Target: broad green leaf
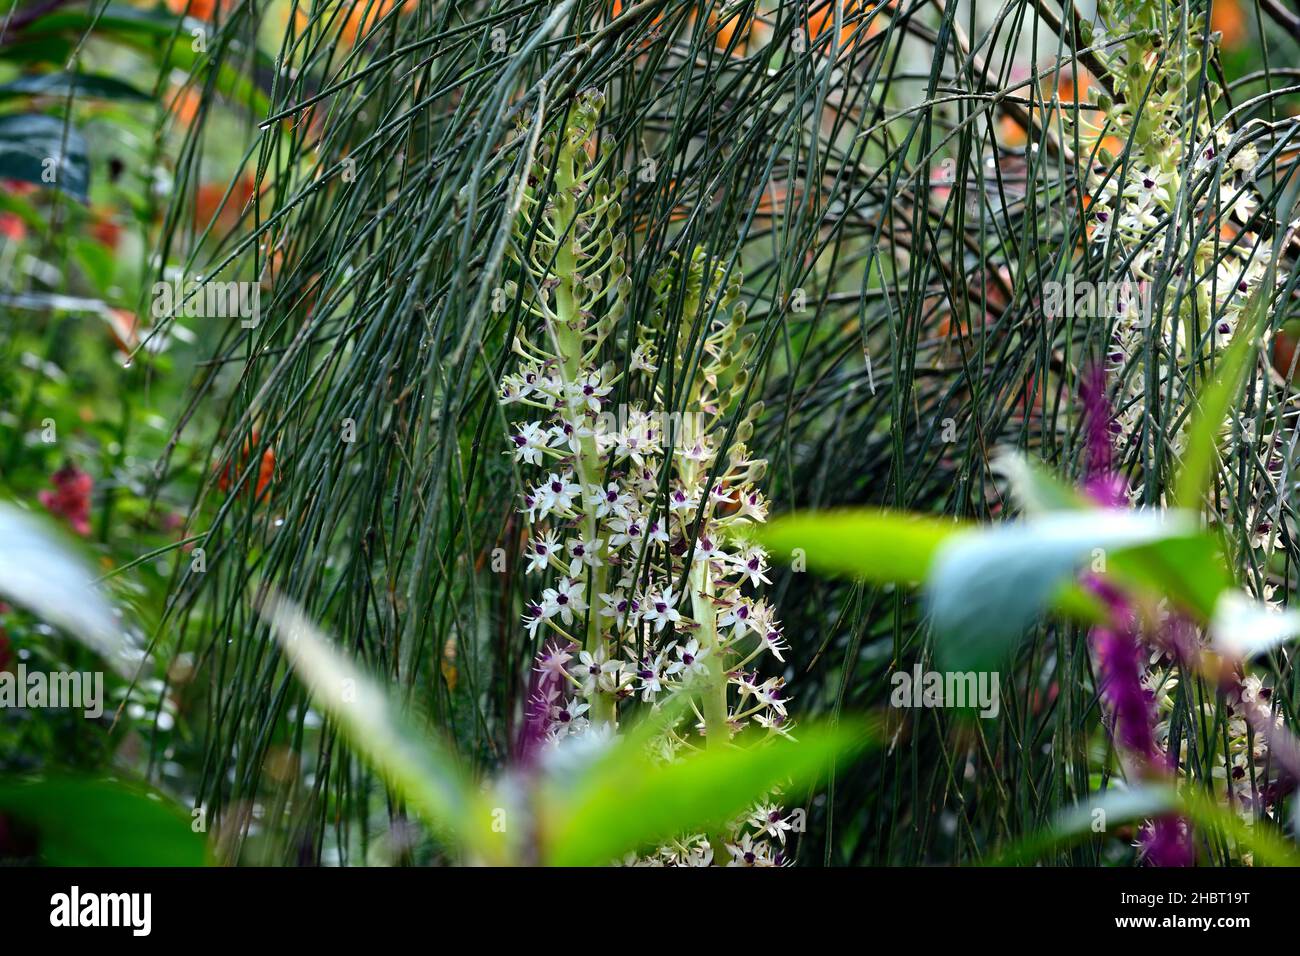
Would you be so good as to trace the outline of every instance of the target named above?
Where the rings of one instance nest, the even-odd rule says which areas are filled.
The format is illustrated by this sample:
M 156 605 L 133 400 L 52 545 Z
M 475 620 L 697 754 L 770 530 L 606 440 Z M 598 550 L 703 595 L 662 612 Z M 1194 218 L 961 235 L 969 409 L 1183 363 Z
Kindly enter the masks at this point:
M 49 866 L 149 866 L 188 867 L 205 865 L 207 857 L 203 834 L 194 832 L 192 814 L 154 790 L 118 780 L 66 777 L 0 782 L 0 811 L 35 833 L 39 863 Z
M 936 652 L 943 666 L 958 670 L 995 669 L 1036 618 L 1047 609 L 1060 588 L 1099 548 L 1104 552 L 1192 533 L 1195 527 L 1194 517 L 1187 514 L 1097 509 L 1088 511 L 1051 513 L 983 530 L 966 532 L 943 543 L 926 583 L 926 596 L 938 638 Z
M 1173 787 L 1158 785 L 1141 785 L 1130 788 L 1116 788 L 1092 794 L 1089 798 L 1059 812 L 1050 825 L 1019 840 L 987 862 L 993 865 L 1019 865 L 1035 862 L 1094 836 L 1104 836 L 1111 828 L 1123 823 L 1143 820 L 1170 812 L 1176 808 L 1178 797 Z
M 124 4 L 109 4 L 87 9 L 67 9 L 57 10 L 35 20 L 24 28 L 24 34 L 34 36 L 52 32 L 69 31 L 81 36 L 92 30 L 102 35 L 145 33 L 157 38 L 171 36 L 177 29 L 181 19 L 164 11 L 137 8 Z
M 28 65 L 43 64 L 65 65 L 75 44 L 74 38 L 47 34 L 29 38 L 25 30 L 17 34 L 12 33 L 5 39 L 4 58 L 7 63 Z
M 569 788 L 551 784 L 544 792 L 542 808 L 545 860 L 555 866 L 605 865 L 627 853 L 649 848 L 676 835 L 707 832 L 742 814 L 774 788 L 784 786 L 796 791 L 812 784 L 837 761 L 874 743 L 875 730 L 865 725 L 842 724 L 838 727 L 809 725 L 799 728 L 797 741 L 779 737 L 746 746 L 742 745 L 698 752 L 668 765 L 654 761 L 638 739 L 620 740 Z
M 86 142 L 79 132 L 59 117 L 42 114 L 15 114 L 0 117 L 0 178 L 11 179 L 59 189 L 83 202 L 87 200 L 89 184 L 89 163 Z M 55 181 L 48 181 L 47 169 L 51 170 Z
M 113 668 L 128 675 L 141 658 L 96 584 L 95 576 L 53 529 L 29 513 L 12 505 L 0 503 L 0 595 L 60 628 L 95 651 Z
M 443 835 L 490 859 L 496 856 L 501 842 L 490 838 L 490 814 L 477 791 L 446 749 L 428 734 L 419 732 L 381 685 L 342 655 L 291 601 L 272 594 L 261 609 L 296 673 L 311 692 L 314 700 L 334 721 L 357 753 L 388 780 L 392 786 L 430 826 Z
M 788 561 L 806 560 L 808 567 L 825 572 L 857 576 L 876 583 L 919 583 L 926 578 L 936 553 L 944 542 L 967 527 L 954 521 L 888 511 L 858 510 L 840 510 L 797 514 L 779 518 L 754 532 L 775 557 Z
M 33 95 L 65 97 L 70 94 L 76 97 L 91 97 L 116 100 L 149 101 L 152 97 L 124 81 L 112 76 L 69 71 L 62 71 L 45 74 L 25 74 L 14 80 L 0 85 L 0 99 Z
M 156 58 L 164 68 L 174 67 L 191 75 L 213 68 L 209 54 L 192 50 L 190 30 L 201 29 L 211 34 L 215 27 L 198 19 L 177 17 L 163 10 L 140 9 L 123 4 L 110 4 L 103 8 L 66 9 L 53 12 L 29 24 L 22 32 L 24 42 L 29 43 L 69 36 L 80 38 L 88 33 L 131 47 Z M 258 117 L 264 115 L 271 109 L 268 98 L 249 77 L 222 61 L 218 66 L 216 88 L 229 98 L 248 105 Z M 275 70 L 275 61 L 255 44 L 245 47 L 236 40 L 227 39 L 232 51 L 249 58 L 259 70 Z M 210 43 L 218 42 L 210 35 Z
M 1166 539 L 1116 552 L 1108 556 L 1107 570 L 1123 582 L 1167 597 L 1203 622 L 1209 620 L 1221 595 L 1236 587 L 1227 565 L 1219 539 L 1213 532 L 1205 532 Z
M 1189 819 L 1194 827 L 1212 831 L 1233 842 L 1240 850 L 1253 853 L 1257 863 L 1280 866 L 1300 866 L 1300 854 L 1265 822 L 1250 827 L 1231 809 L 1220 804 L 1202 791 L 1192 788 L 1152 783 L 1130 788 L 1105 791 L 1061 812 L 1050 827 L 1017 842 L 990 862 L 999 865 L 1032 863 L 1092 836 L 1105 834 L 1118 824 L 1142 821 L 1174 812 Z

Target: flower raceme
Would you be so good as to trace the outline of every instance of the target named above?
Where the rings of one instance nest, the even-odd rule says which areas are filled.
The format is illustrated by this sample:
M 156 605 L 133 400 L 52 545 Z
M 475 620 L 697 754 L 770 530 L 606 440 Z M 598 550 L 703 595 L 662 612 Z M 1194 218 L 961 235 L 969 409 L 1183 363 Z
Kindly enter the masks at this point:
M 736 341 L 746 318 L 737 280 L 699 249 L 653 276 L 654 314 L 639 323 L 623 323 L 631 287 L 619 228 L 622 175 L 611 183 L 603 176 L 613 154 L 591 149 L 602 97 L 591 92 L 580 95 L 562 133 L 542 139 L 515 228 L 513 255 L 518 278 L 505 289 L 525 313 L 512 348 L 517 360 L 500 383 L 500 400 L 513 418 L 507 443 L 524 487 L 520 509 L 530 524 L 525 573 L 544 579 L 524 608 L 523 626 L 540 648 L 520 748 L 525 763 L 574 736 L 617 731 L 620 709 L 636 703 L 658 708 L 679 693 L 691 694 L 695 727 L 672 726 L 654 742 L 661 759 L 702 747 L 731 746 L 734 734 L 752 724 L 763 737 L 789 734 L 784 679 L 760 677 L 757 665 L 769 654 L 781 661 L 786 644 L 774 611 L 757 592 L 767 579 L 767 555 L 745 533 L 766 516 L 766 502 L 757 485 L 766 468 L 746 447 L 762 405 L 745 406 L 748 378 L 738 357 L 753 341 Z M 645 861 L 663 864 L 780 863 L 788 828 L 781 810 L 767 806 L 720 835 L 684 837 Z M 665 335 L 666 313 L 680 308 L 679 336 Z
M 1116 263 L 1123 272 L 1109 277 L 1143 289 L 1114 310 L 1114 336 L 1107 348 L 1109 369 L 1124 376 L 1125 392 L 1119 405 L 1121 425 L 1130 433 L 1141 427 L 1141 392 L 1148 386 L 1141 368 L 1152 324 L 1162 361 L 1154 374 L 1169 377 L 1169 369 L 1227 345 L 1243 318 L 1250 295 L 1264 282 L 1272 256 L 1269 243 L 1260 241 L 1259 188 L 1254 183 L 1261 156 L 1252 141 L 1258 134 L 1230 136 L 1204 105 L 1220 98 L 1216 83 L 1197 92 L 1202 63 L 1216 58 L 1215 35 L 1204 36 L 1203 13 L 1187 17 L 1169 0 L 1103 0 L 1098 5 L 1099 27 L 1085 29 L 1085 40 L 1098 49 L 1109 93 L 1095 91 L 1091 105 L 1073 114 L 1088 186 L 1086 232 L 1090 249 L 1107 254 L 1107 271 Z M 1184 435 L 1175 433 L 1172 451 L 1180 451 Z

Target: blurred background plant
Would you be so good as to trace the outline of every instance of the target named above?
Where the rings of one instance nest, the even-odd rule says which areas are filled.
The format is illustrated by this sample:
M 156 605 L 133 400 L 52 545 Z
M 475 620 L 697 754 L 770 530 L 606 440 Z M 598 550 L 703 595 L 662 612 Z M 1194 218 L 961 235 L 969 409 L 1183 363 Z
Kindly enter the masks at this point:
M 100 2 L 27 0 L 0 14 L 0 473 L 7 495 L 81 538 L 149 655 L 141 674 L 109 682 L 122 707 L 93 726 L 64 714 L 2 715 L 5 772 L 65 767 L 134 774 L 202 812 L 216 860 L 258 863 L 423 863 L 451 859 L 449 845 L 408 820 L 408 797 L 346 743 L 293 675 L 257 609 L 268 587 L 288 597 L 485 779 L 506 765 L 538 647 L 522 628 L 526 538 L 497 395 L 520 305 L 498 293 L 515 216 L 509 177 L 526 166 L 519 120 L 557 130 L 580 91 L 601 89 L 606 101 L 596 136 L 629 178 L 619 209 L 631 285 L 625 321 L 645 322 L 655 306 L 654 274 L 697 247 L 745 279 L 738 294 L 753 347 L 733 358 L 765 405 L 750 444 L 770 459 L 765 491 L 785 509 L 869 504 L 981 524 L 1019 513 L 996 457 L 1008 445 L 1074 483 L 1086 475 L 1080 376 L 1115 353 L 1116 315 L 1044 315 L 1044 282 L 1127 275 L 1155 260 L 1164 322 L 1125 342 L 1106 385 L 1124 425 L 1114 437 L 1114 465 L 1144 506 L 1160 506 L 1172 485 L 1193 396 L 1221 360 L 1219 297 L 1197 312 L 1192 280 L 1263 245 L 1284 277 L 1296 258 L 1284 188 L 1296 160 L 1294 69 L 1300 22 L 1279 3 L 976 3 L 930 0 L 447 2 Z M 1009 659 L 996 721 L 936 709 L 895 714 L 897 738 L 819 787 L 808 783 L 808 828 L 789 844 L 798 863 L 966 863 L 988 858 L 1047 826 L 1093 791 L 1107 745 L 1083 625 L 1033 621 Z M 1205 508 L 1224 530 L 1226 561 L 1258 599 L 1286 603 L 1294 583 L 1292 287 L 1271 287 L 1261 324 L 1265 360 L 1248 367 Z M 830 578 L 777 571 L 769 597 L 795 636 L 780 675 L 800 690 L 791 712 L 802 721 L 887 707 L 891 674 L 934 659 L 925 604 L 892 580 Z M 1148 96 L 1166 100 L 1165 120 L 1192 138 L 1210 123 L 1224 175 L 1169 196 L 1169 206 L 1109 243 L 1095 240 L 1097 216 L 1146 162 Z M 253 329 L 225 319 L 154 314 L 152 283 L 179 276 L 258 283 L 261 318 Z M 1226 701 L 1211 688 L 1181 679 L 1170 733 L 1196 742 L 1194 776 L 1232 770 L 1206 737 L 1227 724 Z M 0 659 L 89 665 L 88 653 L 27 610 L 1 615 Z M 1081 864 L 1134 862 L 1137 822 L 1043 859 Z M 1298 687 L 1285 649 L 1254 663 L 1289 726 Z M 681 298 L 668 297 L 656 336 L 691 338 Z M 1177 290 L 1183 240 L 1208 252 Z M 1191 139 L 1170 160 L 1191 173 Z M 1289 796 L 1267 813 L 1288 828 Z M 1081 123 L 1115 117 L 1090 140 Z M 1225 845 L 1207 860 L 1238 861 Z

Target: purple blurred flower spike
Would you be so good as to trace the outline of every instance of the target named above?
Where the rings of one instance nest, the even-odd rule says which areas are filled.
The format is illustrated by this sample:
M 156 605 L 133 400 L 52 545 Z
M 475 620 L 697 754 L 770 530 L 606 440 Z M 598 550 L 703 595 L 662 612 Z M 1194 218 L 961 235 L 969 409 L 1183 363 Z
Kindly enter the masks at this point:
M 545 646 L 537 656 L 535 666 L 532 671 L 523 724 L 516 745 L 515 760 L 521 766 L 527 767 L 532 765 L 547 740 L 552 725 L 551 704 L 563 693 L 563 679 L 559 673 L 569 656 L 567 647 L 557 642 Z
M 1126 484 L 1123 478 L 1113 471 L 1112 431 L 1118 423 L 1113 419 L 1111 407 L 1106 395 L 1106 375 L 1102 366 L 1094 366 L 1083 373 L 1080 388 L 1086 424 L 1086 464 L 1084 489 L 1087 495 L 1104 507 L 1120 507 L 1126 503 Z
M 1155 819 L 1143 828 L 1139 837 L 1142 857 L 1149 865 L 1161 867 L 1187 867 L 1193 865 L 1195 857 L 1190 828 L 1186 820 L 1175 815 L 1167 815 Z
M 1130 631 L 1098 628 L 1092 632 L 1092 642 L 1096 656 L 1101 693 L 1109 705 L 1112 717 L 1114 738 L 1120 747 L 1152 766 L 1162 764 L 1163 757 L 1155 742 L 1152 727 L 1154 716 L 1151 696 L 1142 683 L 1142 649 Z

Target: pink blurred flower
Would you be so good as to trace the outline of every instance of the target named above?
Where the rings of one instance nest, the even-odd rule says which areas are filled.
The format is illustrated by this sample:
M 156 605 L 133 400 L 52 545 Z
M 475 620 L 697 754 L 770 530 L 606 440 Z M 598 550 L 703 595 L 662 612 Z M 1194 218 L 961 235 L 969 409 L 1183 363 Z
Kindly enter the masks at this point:
M 93 478 L 70 463 L 51 475 L 54 491 L 41 491 L 38 496 L 40 503 L 55 516 L 64 519 L 78 535 L 89 536 L 90 497 L 93 487 Z

